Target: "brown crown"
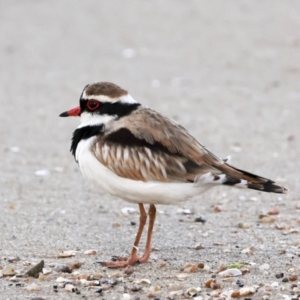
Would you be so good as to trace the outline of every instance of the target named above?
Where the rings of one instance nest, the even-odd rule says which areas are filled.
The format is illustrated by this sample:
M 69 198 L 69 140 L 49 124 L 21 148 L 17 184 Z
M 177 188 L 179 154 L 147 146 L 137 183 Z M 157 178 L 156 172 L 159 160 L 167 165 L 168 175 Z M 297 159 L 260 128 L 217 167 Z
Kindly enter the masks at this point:
M 87 96 L 94 95 L 104 95 L 113 98 L 117 98 L 128 94 L 128 92 L 127 91 L 112 83 L 106 82 L 99 82 L 97 83 L 92 84 L 88 85 L 85 89 L 85 92 Z

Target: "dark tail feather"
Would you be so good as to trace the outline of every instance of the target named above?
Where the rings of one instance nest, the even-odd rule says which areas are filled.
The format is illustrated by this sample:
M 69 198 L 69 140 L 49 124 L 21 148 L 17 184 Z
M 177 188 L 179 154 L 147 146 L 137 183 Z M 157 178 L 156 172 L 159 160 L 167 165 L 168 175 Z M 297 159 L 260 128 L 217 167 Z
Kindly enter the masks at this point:
M 274 184 L 275 182 L 271 180 L 267 180 L 265 183 L 258 185 L 259 184 L 248 183 L 248 188 L 256 190 L 264 191 L 265 192 L 280 193 L 284 194 L 288 193 L 288 190 L 285 188 L 278 185 Z
M 224 172 L 226 175 L 225 182 L 224 180 L 223 184 L 228 185 L 244 187 L 249 187 L 247 188 L 266 192 L 280 193 L 285 194 L 289 191 L 285 188 L 275 184 L 275 182 L 269 179 L 244 171 L 231 166 L 231 165 L 226 164 L 226 172 Z

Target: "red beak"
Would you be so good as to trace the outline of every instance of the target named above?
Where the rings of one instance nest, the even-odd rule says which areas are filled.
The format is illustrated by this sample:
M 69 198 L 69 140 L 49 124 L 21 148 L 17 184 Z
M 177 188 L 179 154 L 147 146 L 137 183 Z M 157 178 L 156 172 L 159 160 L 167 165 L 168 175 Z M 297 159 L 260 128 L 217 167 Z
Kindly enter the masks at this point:
M 71 109 L 68 111 L 64 112 L 59 115 L 61 117 L 77 116 L 80 116 L 81 112 L 81 108 L 80 107 L 76 107 L 72 109 Z

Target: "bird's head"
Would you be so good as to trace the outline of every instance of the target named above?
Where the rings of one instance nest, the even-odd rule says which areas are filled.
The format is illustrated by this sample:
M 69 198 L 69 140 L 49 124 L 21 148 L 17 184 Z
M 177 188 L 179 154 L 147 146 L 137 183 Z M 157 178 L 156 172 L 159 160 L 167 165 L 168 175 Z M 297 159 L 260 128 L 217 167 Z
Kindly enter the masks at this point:
M 80 106 L 74 108 L 60 114 L 61 117 L 80 116 L 81 120 L 81 126 L 87 126 L 104 124 L 110 121 L 124 116 L 128 114 L 133 110 L 137 108 L 140 104 L 131 97 L 126 90 L 112 83 L 104 82 L 98 82 L 86 86 L 83 91 L 80 98 Z

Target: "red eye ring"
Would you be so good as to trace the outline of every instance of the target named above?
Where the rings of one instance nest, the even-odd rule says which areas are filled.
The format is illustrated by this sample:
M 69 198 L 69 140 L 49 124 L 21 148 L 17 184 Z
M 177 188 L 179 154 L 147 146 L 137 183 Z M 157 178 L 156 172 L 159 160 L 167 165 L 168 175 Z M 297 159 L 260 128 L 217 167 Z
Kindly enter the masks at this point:
M 96 100 L 92 99 L 90 100 L 88 100 L 86 105 L 87 107 L 90 111 L 93 111 L 99 108 L 100 104 L 100 102 Z

